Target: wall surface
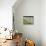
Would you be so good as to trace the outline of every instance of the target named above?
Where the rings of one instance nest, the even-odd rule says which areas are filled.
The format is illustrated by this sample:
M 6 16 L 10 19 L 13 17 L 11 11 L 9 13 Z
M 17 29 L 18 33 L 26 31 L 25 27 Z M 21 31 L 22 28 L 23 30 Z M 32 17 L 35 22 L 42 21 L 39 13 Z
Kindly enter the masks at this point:
M 15 23 L 14 21 L 15 27 L 15 29 L 19 30 L 18 31 L 18 32 L 22 32 L 23 33 L 25 38 L 34 40 L 36 45 L 37 46 L 41 46 L 41 0 L 23 0 L 22 3 L 20 3 L 16 8 L 16 5 L 14 5 L 13 13 L 14 15 L 14 19 Z M 32 25 L 24 25 L 23 22 L 23 16 L 34 16 L 34 24 Z
M 46 0 L 42 0 L 41 3 L 41 37 L 42 39 L 41 38 L 42 42 L 42 46 L 46 46 Z
M 29 39 L 34 39 L 35 43 L 36 41 L 37 46 L 46 46 L 46 0 L 40 0 L 42 1 L 38 0 L 28 0 L 30 1 L 26 0 L 24 1 L 22 1 L 19 5 L 16 3 L 18 5 L 14 5 L 13 10 L 15 12 L 13 12 L 15 16 L 15 20 L 14 24 L 15 22 L 15 27 L 19 32 L 23 32 L 25 39 L 27 37 Z M 23 22 L 23 16 L 29 16 L 27 15 L 32 16 L 34 16 L 34 25 L 24 25 Z M 43 45 L 38 45 L 41 44 Z M 18 2 L 19 2 L 19 1 L 18 0 Z M 31 36 L 31 37 L 30 38 L 30 36 Z

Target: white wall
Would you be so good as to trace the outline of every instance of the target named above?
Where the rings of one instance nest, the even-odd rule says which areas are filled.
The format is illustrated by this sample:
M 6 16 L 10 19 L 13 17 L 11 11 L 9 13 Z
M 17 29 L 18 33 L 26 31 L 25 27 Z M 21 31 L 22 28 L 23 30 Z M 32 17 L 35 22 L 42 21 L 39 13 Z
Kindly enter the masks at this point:
M 41 3 L 41 37 L 42 39 L 41 38 L 42 42 L 42 46 L 46 46 L 46 0 L 42 0 Z
M 12 8 L 13 4 L 17 1 L 15 0 L 0 0 L 0 27 L 6 27 L 10 29 L 12 28 Z
M 31 39 L 35 41 L 36 45 L 37 46 L 41 46 L 41 0 L 23 0 L 23 2 L 21 4 L 16 7 L 14 7 L 13 11 L 14 9 L 13 13 L 14 11 L 14 15 L 15 19 L 14 17 L 15 21 L 14 24 L 15 22 L 15 28 L 19 31 L 17 32 L 22 32 L 23 33 L 25 38 L 28 37 L 26 38 Z M 23 16 L 34 16 L 34 24 L 32 25 L 24 25 L 23 22 Z M 15 4 L 14 6 L 16 6 Z

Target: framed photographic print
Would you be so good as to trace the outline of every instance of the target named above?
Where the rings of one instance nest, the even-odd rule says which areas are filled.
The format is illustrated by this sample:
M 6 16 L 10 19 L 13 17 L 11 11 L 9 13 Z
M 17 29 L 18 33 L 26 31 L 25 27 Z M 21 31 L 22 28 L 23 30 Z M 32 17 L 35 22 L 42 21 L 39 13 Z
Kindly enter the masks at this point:
M 23 16 L 23 24 L 32 24 L 30 25 L 34 24 L 34 16 Z

